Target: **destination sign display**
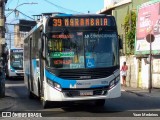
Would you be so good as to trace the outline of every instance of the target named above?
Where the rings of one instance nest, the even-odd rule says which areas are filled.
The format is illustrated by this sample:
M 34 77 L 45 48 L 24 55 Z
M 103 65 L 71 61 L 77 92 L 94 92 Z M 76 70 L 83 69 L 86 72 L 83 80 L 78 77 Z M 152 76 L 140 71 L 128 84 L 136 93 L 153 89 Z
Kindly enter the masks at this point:
M 58 38 L 65 39 L 70 38 L 74 38 L 74 35 L 70 34 L 66 35 L 60 34 L 61 35 L 57 34 L 59 35 L 52 35 L 52 38 Z
M 23 52 L 23 49 L 12 49 L 14 50 L 10 50 L 13 52 Z
M 111 26 L 111 19 L 104 17 L 100 17 L 102 18 L 53 18 L 50 24 L 51 26 L 58 27 L 78 27 L 93 26 Z
M 70 65 L 72 62 L 72 60 L 65 60 L 57 59 L 59 60 L 54 60 L 54 65 L 60 65 L 64 64 L 65 65 Z
M 50 54 L 50 57 L 55 58 L 63 58 L 70 57 L 74 57 L 74 52 L 54 52 Z

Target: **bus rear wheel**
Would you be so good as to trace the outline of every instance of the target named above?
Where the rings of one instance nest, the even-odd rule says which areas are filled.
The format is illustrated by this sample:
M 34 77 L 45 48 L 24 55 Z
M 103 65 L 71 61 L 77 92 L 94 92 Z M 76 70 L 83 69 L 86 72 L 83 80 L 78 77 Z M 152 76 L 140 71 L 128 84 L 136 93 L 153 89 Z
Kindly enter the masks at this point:
M 105 99 L 99 99 L 101 100 L 96 100 L 95 103 L 96 106 L 104 106 L 105 104 Z

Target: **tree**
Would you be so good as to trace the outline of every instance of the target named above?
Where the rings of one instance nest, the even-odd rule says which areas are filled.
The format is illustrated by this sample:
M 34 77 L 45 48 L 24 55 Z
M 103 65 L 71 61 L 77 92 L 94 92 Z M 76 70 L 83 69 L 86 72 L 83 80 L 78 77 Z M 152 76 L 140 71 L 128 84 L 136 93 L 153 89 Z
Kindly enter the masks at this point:
M 134 43 L 135 39 L 136 25 L 136 13 L 133 11 L 132 11 L 126 15 L 124 22 L 125 37 L 126 39 L 126 45 L 127 49 L 126 47 L 126 53 L 129 54 L 134 54 L 134 45 L 135 41 Z

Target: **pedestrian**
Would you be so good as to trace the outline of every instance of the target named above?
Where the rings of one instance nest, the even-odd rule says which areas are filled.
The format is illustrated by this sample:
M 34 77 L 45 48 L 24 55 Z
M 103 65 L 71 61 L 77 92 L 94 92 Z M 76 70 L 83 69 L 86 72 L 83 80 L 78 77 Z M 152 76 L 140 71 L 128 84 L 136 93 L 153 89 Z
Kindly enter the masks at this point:
M 123 66 L 121 68 L 121 72 L 123 84 L 123 86 L 126 86 L 126 79 L 128 67 L 126 64 L 126 62 L 123 62 Z

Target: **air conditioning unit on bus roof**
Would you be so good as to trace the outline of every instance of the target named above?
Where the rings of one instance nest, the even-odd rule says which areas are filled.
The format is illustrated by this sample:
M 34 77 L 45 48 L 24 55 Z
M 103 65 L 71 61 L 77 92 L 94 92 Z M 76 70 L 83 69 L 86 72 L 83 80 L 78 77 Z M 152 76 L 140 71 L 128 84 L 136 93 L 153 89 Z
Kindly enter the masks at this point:
M 64 14 L 66 13 L 54 12 L 52 13 L 43 13 L 39 15 L 33 15 L 35 20 L 36 20 L 37 23 L 42 23 L 44 18 L 53 17 L 57 15 Z

